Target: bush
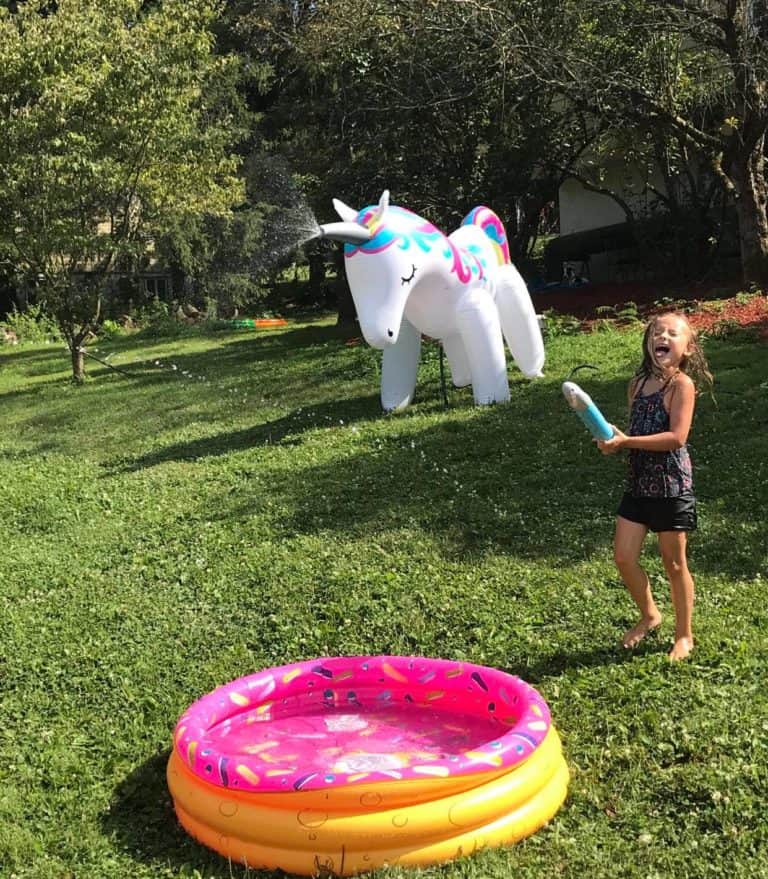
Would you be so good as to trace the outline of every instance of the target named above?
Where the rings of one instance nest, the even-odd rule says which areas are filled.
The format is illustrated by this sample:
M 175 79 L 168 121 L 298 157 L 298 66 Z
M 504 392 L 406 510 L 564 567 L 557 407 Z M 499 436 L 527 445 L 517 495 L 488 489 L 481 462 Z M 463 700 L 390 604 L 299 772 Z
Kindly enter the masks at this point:
M 15 306 L 5 321 L 0 322 L 0 326 L 11 334 L 15 335 L 19 342 L 36 343 L 59 341 L 61 336 L 58 326 L 54 320 L 44 313 L 39 305 L 30 305 L 23 311 L 19 311 Z
M 554 337 L 572 335 L 578 335 L 581 331 L 582 323 L 580 319 L 573 316 L 559 313 L 551 309 L 544 311 L 545 323 L 545 332 L 547 336 Z
M 190 327 L 175 318 L 168 303 L 155 297 L 152 301 L 142 308 L 137 309 L 134 321 L 139 330 L 139 336 L 146 338 L 173 338 L 188 335 Z
M 125 331 L 123 327 L 116 321 L 109 319 L 105 319 L 101 324 L 98 331 L 99 336 L 104 339 L 112 339 L 124 335 Z
M 614 325 L 631 326 L 642 322 L 640 316 L 638 307 L 636 303 L 631 300 L 622 304 L 610 305 L 604 305 L 596 307 L 596 314 L 600 315 L 601 322 L 611 326 Z

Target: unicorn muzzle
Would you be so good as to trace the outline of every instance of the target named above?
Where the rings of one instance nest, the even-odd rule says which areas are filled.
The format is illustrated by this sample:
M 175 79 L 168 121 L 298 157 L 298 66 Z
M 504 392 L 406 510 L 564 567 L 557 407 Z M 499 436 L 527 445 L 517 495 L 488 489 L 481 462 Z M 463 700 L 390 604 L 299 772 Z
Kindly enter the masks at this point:
M 395 320 L 386 321 L 370 320 L 360 316 L 358 308 L 358 321 L 361 334 L 367 343 L 374 349 L 383 350 L 395 345 L 399 341 L 401 316 Z

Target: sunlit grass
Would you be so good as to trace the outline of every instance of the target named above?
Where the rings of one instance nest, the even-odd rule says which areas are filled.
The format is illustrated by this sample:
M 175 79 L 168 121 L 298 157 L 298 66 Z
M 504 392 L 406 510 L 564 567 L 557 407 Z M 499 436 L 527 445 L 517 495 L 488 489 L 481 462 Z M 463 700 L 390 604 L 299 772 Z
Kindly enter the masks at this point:
M 511 366 L 512 399 L 508 405 L 475 409 L 469 391 L 448 390 L 449 408 L 442 407 L 437 348 L 426 346 L 415 405 L 405 413 L 383 417 L 378 406 L 378 355 L 326 321 L 264 333 L 200 334 L 174 340 L 119 338 L 99 351 L 129 376 L 92 362 L 85 387 L 69 385 L 66 353 L 53 346 L 0 351 L 0 535 L 0 875 L 9 879 L 224 877 L 248 875 L 192 842 L 176 825 L 163 777 L 173 725 L 187 704 L 218 684 L 262 667 L 327 654 L 412 653 L 470 660 L 520 673 L 548 699 L 573 774 L 569 799 L 550 826 L 522 844 L 424 871 L 428 877 L 655 876 L 768 876 L 766 673 L 766 444 L 768 346 L 734 338 L 707 342 L 707 352 L 718 379 L 717 406 L 702 398 L 692 439 L 702 520 L 690 551 L 698 592 L 695 658 L 674 668 L 665 660 L 673 620 L 662 567 L 650 543 L 646 560 L 666 618 L 661 635 L 630 656 L 614 646 L 633 613 L 611 563 L 612 520 L 623 474 L 621 461 L 601 458 L 562 399 L 560 384 L 571 366 L 588 360 L 601 368 L 582 381 L 612 421 L 623 421 L 626 380 L 639 355 L 637 330 L 549 338 L 547 378 L 530 384 Z

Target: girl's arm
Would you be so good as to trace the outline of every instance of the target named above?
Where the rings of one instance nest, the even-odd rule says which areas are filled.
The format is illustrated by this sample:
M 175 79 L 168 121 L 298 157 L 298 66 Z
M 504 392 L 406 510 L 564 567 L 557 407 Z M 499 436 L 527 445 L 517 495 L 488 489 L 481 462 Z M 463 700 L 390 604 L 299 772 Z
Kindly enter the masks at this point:
M 599 441 L 598 446 L 603 453 L 611 454 L 623 449 L 635 449 L 660 452 L 676 450 L 686 443 L 692 422 L 695 403 L 695 386 L 689 376 L 679 373 L 671 391 L 669 412 L 670 420 L 670 429 L 665 432 L 643 436 L 629 436 L 614 427 L 615 432 L 614 437 L 606 441 Z

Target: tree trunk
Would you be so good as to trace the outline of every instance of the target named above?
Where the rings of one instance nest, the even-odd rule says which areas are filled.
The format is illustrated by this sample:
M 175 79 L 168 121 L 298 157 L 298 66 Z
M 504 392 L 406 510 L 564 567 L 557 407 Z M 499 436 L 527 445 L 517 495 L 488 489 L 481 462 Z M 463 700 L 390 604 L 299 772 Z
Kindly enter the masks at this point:
M 309 288 L 310 294 L 316 297 L 322 295 L 326 272 L 325 261 L 325 255 L 322 253 L 313 253 L 308 256 L 309 270 Z
M 85 377 L 84 364 L 84 355 L 80 347 L 80 343 L 75 343 L 73 342 L 70 349 L 72 366 L 73 380 L 78 383 L 82 383 Z
M 347 282 L 344 267 L 344 255 L 343 248 L 339 247 L 334 252 L 333 258 L 336 269 L 336 280 L 334 285 L 337 303 L 337 326 L 351 326 L 356 325 L 357 319 L 356 311 L 349 286 Z
M 353 299 L 346 280 L 342 279 L 337 282 L 337 326 L 349 326 L 356 325 L 357 321 L 357 317 Z
M 745 283 L 754 283 L 764 287 L 768 285 L 768 220 L 766 213 L 768 198 L 765 175 L 765 165 L 763 153 L 764 137 L 760 139 L 750 154 L 737 164 L 732 175 L 738 189 L 738 197 L 736 203 L 739 227 L 739 236 L 743 279 Z

